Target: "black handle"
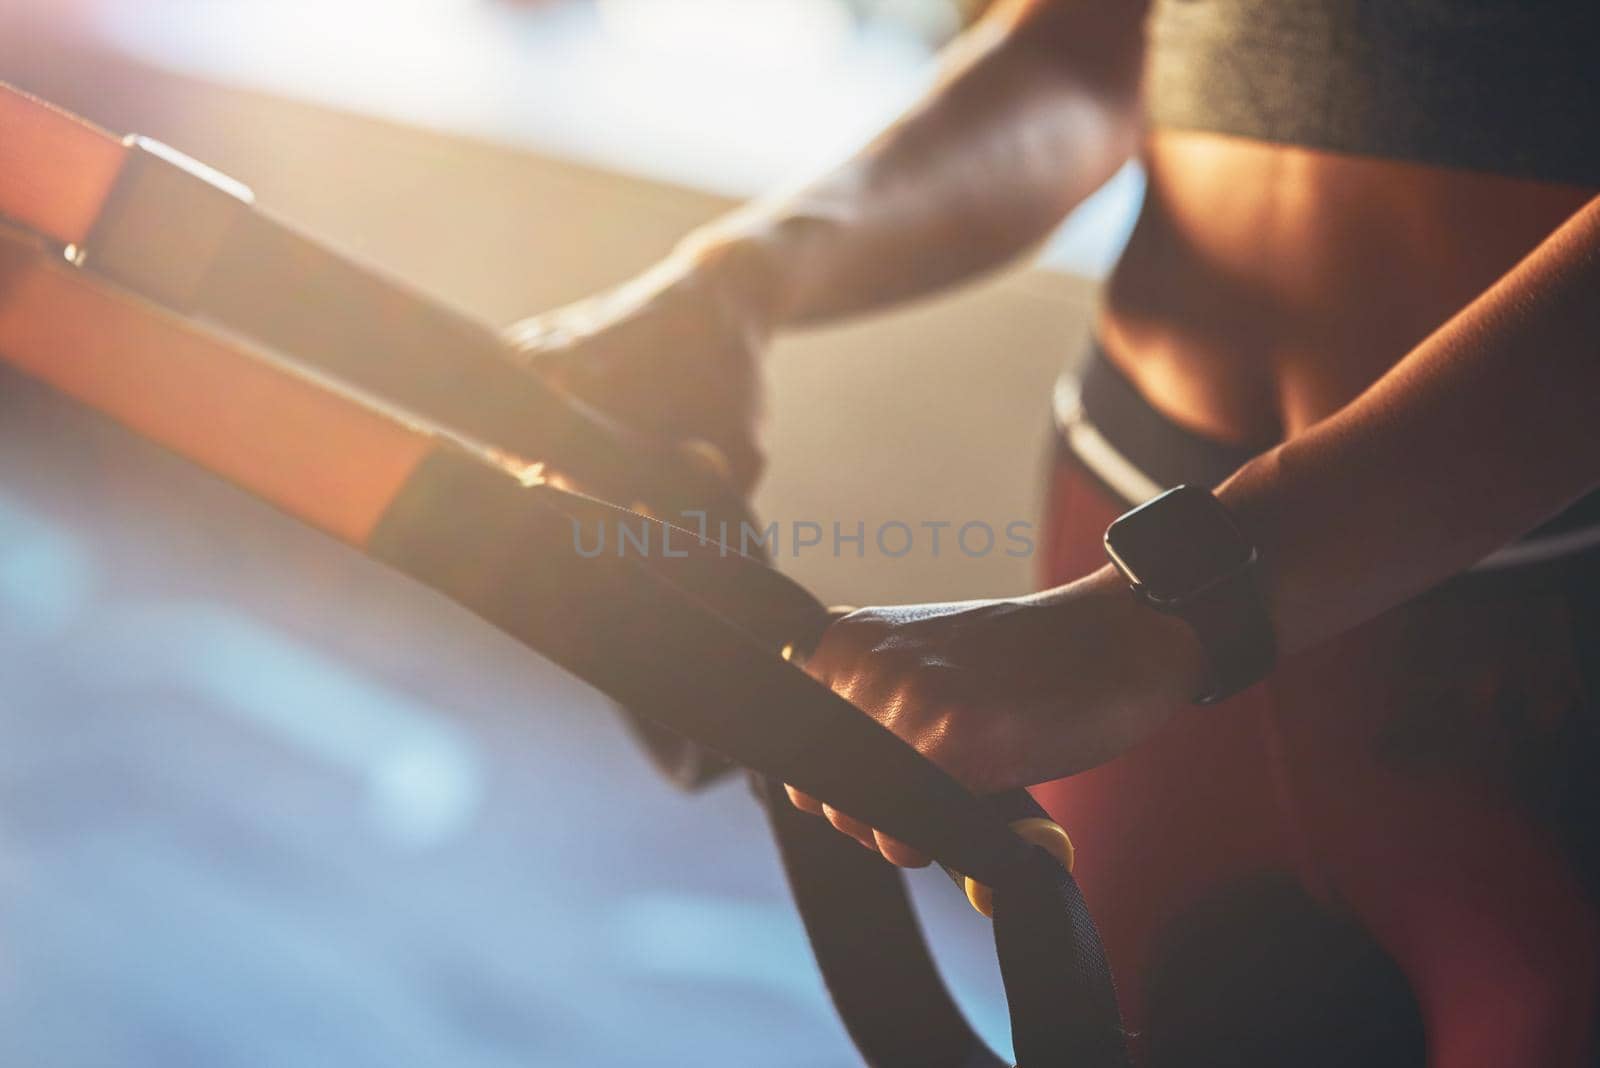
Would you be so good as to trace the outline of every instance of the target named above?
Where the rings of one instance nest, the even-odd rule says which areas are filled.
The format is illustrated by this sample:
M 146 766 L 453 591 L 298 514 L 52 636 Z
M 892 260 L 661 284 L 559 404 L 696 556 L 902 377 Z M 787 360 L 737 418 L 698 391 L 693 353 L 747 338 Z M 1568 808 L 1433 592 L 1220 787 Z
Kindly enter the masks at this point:
M 1042 849 L 1061 865 L 1069 875 L 1075 868 L 1076 851 L 1068 832 L 1039 805 L 1026 790 L 1019 789 L 986 797 L 983 802 L 1006 822 L 1012 832 L 1025 841 Z M 994 918 L 993 888 L 941 863 L 940 868 L 964 894 L 974 909 L 987 918 Z

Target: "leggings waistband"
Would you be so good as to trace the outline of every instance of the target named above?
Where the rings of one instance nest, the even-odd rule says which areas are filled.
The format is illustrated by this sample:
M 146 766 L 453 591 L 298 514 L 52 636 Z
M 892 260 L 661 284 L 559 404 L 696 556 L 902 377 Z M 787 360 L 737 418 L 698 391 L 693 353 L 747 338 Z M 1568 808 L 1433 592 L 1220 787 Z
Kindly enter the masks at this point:
M 1063 376 L 1056 395 L 1057 424 L 1075 453 L 1080 451 L 1072 441 L 1074 425 L 1094 427 L 1112 449 L 1146 477 L 1156 491 L 1184 483 L 1214 488 L 1272 443 L 1255 448 L 1223 443 L 1177 424 L 1150 404 L 1107 356 L 1097 340 L 1091 339 L 1078 376 Z M 1090 456 L 1079 455 L 1095 471 L 1093 445 L 1089 447 Z M 1090 441 L 1080 430 L 1077 445 Z M 1130 503 L 1145 499 L 1146 493 Z
M 1138 504 L 1175 485 L 1188 484 L 1214 488 L 1269 445 L 1250 447 L 1220 442 L 1179 425 L 1151 405 L 1111 361 L 1097 339 L 1090 338 L 1082 363 L 1059 378 L 1053 399 L 1059 444 L 1096 478 L 1130 506 Z M 1567 565 L 1581 558 L 1588 567 L 1600 566 L 1600 494 L 1600 490 L 1584 497 L 1523 538 L 1489 556 L 1472 569 L 1473 573 L 1521 571 L 1529 566 Z

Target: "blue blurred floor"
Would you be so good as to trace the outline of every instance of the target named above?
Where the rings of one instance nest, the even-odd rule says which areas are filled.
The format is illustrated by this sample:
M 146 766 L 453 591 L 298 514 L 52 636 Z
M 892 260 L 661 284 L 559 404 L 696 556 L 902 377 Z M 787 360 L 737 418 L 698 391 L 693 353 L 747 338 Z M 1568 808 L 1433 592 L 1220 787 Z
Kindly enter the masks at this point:
M 537 657 L 443 601 L 23 381 L 0 372 L 0 1066 L 379 1066 L 844 1065 L 857 1063 L 821 991 L 757 811 L 738 785 L 686 799 L 656 781 L 602 701 Z M 917 884 L 948 969 L 987 1033 L 1004 1030 L 987 931 L 941 878 Z

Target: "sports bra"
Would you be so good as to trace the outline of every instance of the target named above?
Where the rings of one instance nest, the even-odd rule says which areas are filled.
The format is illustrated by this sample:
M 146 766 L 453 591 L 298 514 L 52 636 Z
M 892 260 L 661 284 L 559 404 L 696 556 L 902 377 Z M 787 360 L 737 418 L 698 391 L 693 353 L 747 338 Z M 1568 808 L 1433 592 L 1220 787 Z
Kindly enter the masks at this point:
M 1595 0 L 1156 0 L 1148 28 L 1147 106 L 1153 126 L 1225 133 L 1278 143 L 1589 186 L 1600 186 L 1600 3 Z

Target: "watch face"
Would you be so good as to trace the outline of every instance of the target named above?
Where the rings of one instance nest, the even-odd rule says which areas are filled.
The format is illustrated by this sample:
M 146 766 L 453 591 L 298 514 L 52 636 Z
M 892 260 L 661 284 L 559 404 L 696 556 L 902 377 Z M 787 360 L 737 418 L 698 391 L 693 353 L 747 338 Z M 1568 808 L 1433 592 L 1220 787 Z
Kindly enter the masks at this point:
M 1210 493 L 1196 487 L 1181 486 L 1159 496 L 1116 520 L 1106 532 L 1106 546 L 1114 562 L 1128 579 L 1151 596 L 1164 600 L 1179 600 L 1248 565 L 1254 558 L 1254 549 L 1242 535 L 1223 506 Z

